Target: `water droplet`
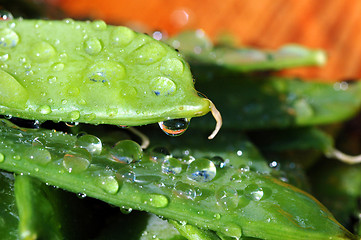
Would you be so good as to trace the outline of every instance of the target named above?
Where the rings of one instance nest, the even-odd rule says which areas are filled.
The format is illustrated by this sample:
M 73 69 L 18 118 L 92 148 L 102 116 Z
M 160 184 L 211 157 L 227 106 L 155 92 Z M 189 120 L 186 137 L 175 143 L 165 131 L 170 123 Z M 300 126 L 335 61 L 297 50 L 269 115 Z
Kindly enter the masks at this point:
M 174 58 L 166 59 L 161 63 L 160 70 L 163 73 L 168 76 L 174 76 L 172 75 L 178 76 L 182 75 L 182 74 L 184 70 L 184 64 L 180 59 Z
M 80 92 L 80 89 L 78 87 L 70 86 L 69 86 L 67 90 L 67 94 L 70 96 L 78 96 Z
M 80 118 L 80 112 L 76 110 L 75 111 L 71 111 L 69 115 L 70 119 L 73 121 L 74 121 Z
M 85 121 L 90 121 L 96 118 L 96 114 L 92 113 L 88 114 L 85 114 L 84 117 Z
M 216 168 L 213 162 L 205 158 L 200 158 L 195 160 L 188 165 L 187 172 L 187 176 L 188 178 L 198 182 L 208 182 L 212 180 L 213 180 L 216 175 Z
M 165 96 L 172 95 L 175 93 L 176 89 L 176 85 L 173 81 L 166 77 L 158 77 L 153 79 L 152 79 L 150 83 L 150 87 L 153 92 L 156 96 Z
M 248 199 L 256 201 L 260 201 L 263 198 L 264 192 L 262 188 L 255 184 L 251 184 L 247 186 L 244 191 L 245 195 Z
M 241 239 L 240 238 L 242 235 L 242 231 L 241 227 L 233 223 L 227 223 L 227 227 L 225 227 L 221 232 L 227 236 L 237 239 Z
M 63 63 L 56 63 L 52 65 L 52 69 L 57 72 L 59 72 L 63 70 L 65 66 Z
M 20 109 L 24 109 L 26 103 L 28 99 L 28 93 L 26 89 L 12 76 L 6 72 L 1 70 L 0 71 L 0 105 L 6 106 L 8 107 Z
M 215 195 L 217 202 L 217 204 L 226 210 L 232 210 L 236 208 L 237 208 L 239 200 L 237 191 L 233 187 L 227 186 L 224 185 L 215 190 Z
M 116 194 L 119 190 L 119 184 L 117 180 L 114 176 L 99 176 L 97 180 L 101 188 L 106 192 L 112 194 Z
M 154 147 L 150 150 L 149 155 L 150 155 L 149 159 L 152 161 L 160 163 L 163 162 L 166 157 L 170 155 L 170 153 L 167 148 L 161 147 Z
M 53 76 L 49 76 L 47 79 L 49 84 L 50 83 L 51 84 L 56 82 L 57 81 L 57 77 Z
M 129 56 L 130 61 L 139 64 L 152 64 L 159 61 L 160 60 L 165 56 L 166 52 L 164 48 L 160 43 L 156 42 L 150 42 L 152 43 L 145 44 L 140 47 L 131 53 Z
M 134 176 L 134 182 L 135 182 L 142 185 L 152 184 L 159 183 L 161 181 L 161 177 L 156 175 L 139 175 L 139 174 Z
M 86 134 L 81 136 L 76 140 L 75 146 L 82 148 L 84 148 L 92 155 L 100 155 L 102 150 L 102 144 L 101 140 L 97 137 L 93 135 Z
M 131 213 L 133 209 L 132 208 L 128 208 L 124 206 L 123 205 L 120 209 L 121 213 L 124 214 L 130 214 Z
M 33 146 L 27 150 L 26 153 L 27 156 L 26 159 L 37 164 L 44 165 L 45 165 L 51 161 L 51 155 L 49 151 L 42 146 Z
M 15 155 L 12 157 L 14 158 L 12 159 L 17 161 L 21 159 L 20 155 Z
M 91 156 L 89 152 L 86 149 L 82 148 L 74 148 L 66 153 L 64 156 L 63 162 L 63 166 L 71 173 L 72 172 L 80 172 L 84 171 L 90 166 Z
M 164 161 L 162 165 L 162 172 L 166 174 L 173 174 L 175 175 L 181 173 L 182 169 L 182 164 L 178 159 L 171 157 L 167 157 Z
M 36 42 L 32 47 L 30 52 L 30 56 L 32 59 L 32 60 L 40 62 L 47 61 L 55 56 L 56 52 L 56 51 L 49 43 L 45 42 Z
M 0 163 L 3 162 L 4 162 L 5 158 L 4 154 L 0 153 Z
M 132 30 L 126 27 L 118 26 L 119 27 L 115 27 L 110 35 L 110 43 L 114 46 L 119 47 L 123 47 L 127 45 L 133 40 L 136 35 L 136 33 Z
M 118 63 L 114 61 L 98 61 L 87 70 L 86 81 L 88 83 L 98 83 L 107 85 L 111 85 L 113 84 L 118 85 L 119 81 L 119 79 L 123 79 L 126 75 L 125 68 L 121 63 Z
M 38 112 L 42 114 L 48 114 L 52 112 L 51 107 L 48 105 L 42 105 L 37 109 L 37 113 Z
M 97 30 L 105 30 L 107 27 L 106 23 L 102 20 L 97 20 L 92 22 L 93 27 Z
M 167 206 L 169 202 L 167 197 L 163 195 L 159 194 L 147 194 L 143 196 L 142 195 L 142 199 L 143 203 L 153 207 L 160 208 L 162 208 L 167 207 Z
M 0 31 L 0 48 L 5 49 L 13 48 L 14 47 L 18 44 L 19 40 L 19 36 L 12 30 L 8 28 L 1 28 Z
M 179 181 L 179 182 L 176 183 L 173 189 L 173 193 L 178 197 L 180 198 L 184 198 L 192 200 L 193 200 L 197 199 L 195 198 L 202 195 L 202 193 L 198 188 L 198 192 L 197 189 L 195 187 L 185 183 Z
M 120 95 L 121 96 L 125 96 L 129 97 L 136 96 L 137 94 L 137 92 L 136 88 L 124 82 L 121 82 L 121 86 L 120 84 L 118 88 Z
M 7 53 L 0 52 L 0 61 L 4 61 L 8 60 L 9 56 L 9 54 Z
M 86 198 L 87 195 L 84 193 L 78 193 L 77 196 L 79 199 L 83 199 Z
M 221 217 L 221 215 L 217 213 L 218 214 L 214 214 L 214 219 L 215 217 L 218 221 Z
M 65 125 L 69 127 L 74 127 L 78 125 L 80 123 L 78 122 L 65 122 Z
M 225 165 L 225 161 L 222 157 L 218 156 L 214 156 L 216 157 L 212 157 L 211 160 L 215 165 L 215 166 L 219 168 L 223 168 Z
M 129 163 L 133 162 L 138 161 L 142 158 L 143 154 L 142 148 L 136 142 L 129 140 L 122 140 L 115 144 L 115 145 L 110 151 L 112 160 L 119 162 L 125 163 Z
M 158 123 L 160 127 L 167 135 L 174 136 L 178 136 L 184 133 L 185 132 L 189 125 L 190 120 L 186 118 L 182 118 L 180 119 L 176 119 L 168 120 L 161 122 Z
M 84 41 L 84 48 L 86 53 L 90 55 L 94 55 L 99 53 L 102 49 L 102 45 L 101 43 L 97 38 L 93 37 L 94 38 L 90 38 Z
M 7 11 L 2 9 L 1 11 L 0 9 L 0 21 L 5 21 L 12 20 L 14 19 L 12 14 L 11 13 Z

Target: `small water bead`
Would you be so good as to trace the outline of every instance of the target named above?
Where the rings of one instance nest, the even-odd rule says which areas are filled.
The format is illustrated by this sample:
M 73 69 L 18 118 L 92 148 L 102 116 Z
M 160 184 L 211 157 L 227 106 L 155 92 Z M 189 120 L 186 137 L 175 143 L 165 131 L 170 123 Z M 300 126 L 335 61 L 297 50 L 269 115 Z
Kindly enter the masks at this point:
M 245 196 L 250 200 L 256 201 L 260 201 L 263 197 L 264 196 L 264 192 L 262 188 L 256 184 L 249 184 L 244 190 Z
M 100 155 L 102 151 L 102 144 L 101 140 L 97 137 L 93 135 L 86 134 L 81 136 L 77 139 L 77 140 L 75 144 L 76 147 L 84 148 L 92 155 Z
M 63 70 L 64 70 L 65 65 L 62 63 L 56 63 L 52 65 L 52 69 L 57 72 L 59 72 Z
M 134 176 L 134 182 L 139 183 L 137 184 L 145 185 L 159 183 L 161 181 L 161 177 L 156 175 L 139 175 L 139 174 Z
M 85 149 L 81 148 L 74 148 L 66 153 L 64 156 L 63 161 L 63 165 L 67 170 L 69 173 L 74 172 L 76 173 L 85 171 L 90 165 L 91 160 L 91 156 L 89 152 Z
M 176 119 L 168 120 L 161 122 L 158 123 L 160 127 L 163 132 L 170 136 L 178 136 L 184 133 L 187 129 L 189 125 L 190 121 L 188 118 L 183 118 L 179 119 Z
M 152 79 L 150 83 L 150 87 L 153 92 L 156 96 L 167 96 L 172 95 L 175 93 L 176 89 L 176 85 L 173 81 L 166 77 L 158 77 L 153 79 Z
M 0 61 L 5 61 L 9 59 L 9 54 L 7 53 L 0 52 Z
M 89 67 L 88 72 L 86 76 L 86 81 L 91 83 L 95 83 L 112 84 L 118 83 L 119 79 L 123 79 L 126 75 L 126 71 L 124 66 L 120 63 L 113 61 L 110 60 L 106 61 L 97 61 L 96 63 Z
M 80 112 L 76 110 L 75 111 L 71 111 L 69 114 L 70 119 L 73 121 L 74 121 L 80 118 Z
M 217 204 L 226 210 L 231 210 L 237 208 L 239 200 L 237 190 L 232 187 L 223 185 L 225 186 L 222 186 L 215 190 L 215 195 L 217 202 Z
M 27 150 L 26 153 L 26 159 L 37 164 L 44 165 L 45 165 L 51 161 L 51 155 L 49 151 L 42 146 L 33 146 Z
M 51 84 L 56 82 L 57 81 L 57 77 L 53 76 L 49 76 L 47 79 L 49 84 L 50 83 Z
M 181 76 L 184 70 L 184 64 L 180 59 L 174 58 L 169 58 L 167 59 L 166 59 L 161 63 L 160 70 L 163 73 L 168 76 Z
M 182 171 L 182 164 L 178 159 L 171 157 L 167 157 L 164 161 L 162 165 L 162 172 L 166 174 L 171 174 L 175 175 L 181 173 Z
M 102 44 L 101 43 L 97 38 L 93 37 L 94 38 L 90 38 L 84 41 L 84 49 L 87 54 L 91 55 L 95 55 L 101 52 L 102 48 Z
M 163 195 L 159 194 L 145 194 L 147 195 L 143 195 L 141 199 L 142 199 L 143 203 L 153 207 L 159 208 L 163 208 L 168 206 L 169 201 L 167 197 Z
M 68 127 L 75 127 L 79 125 L 79 122 L 65 122 L 65 125 Z
M 161 163 L 162 162 L 163 162 L 166 157 L 171 155 L 168 149 L 163 147 L 153 147 L 150 151 L 149 155 L 150 155 L 149 159 L 152 161 Z
M 5 159 L 5 155 L 1 153 L 0 154 L 0 164 L 2 161 L 3 163 Z
M 219 168 L 223 168 L 226 164 L 226 162 L 223 158 L 219 156 L 214 156 L 216 157 L 212 157 L 211 160 L 215 165 L 215 166 Z
M 216 167 L 213 162 L 208 159 L 204 158 L 200 158 L 195 160 L 188 165 L 187 172 L 187 176 L 188 178 L 198 182 L 208 182 L 212 180 L 213 180 L 216 175 Z
M 15 159 L 17 161 L 21 159 L 20 155 L 15 155 L 12 157 L 14 161 Z
M 2 9 L 1 11 L 0 9 L 0 21 L 5 21 L 12 20 L 14 19 L 12 14 L 11 13 L 7 11 Z
M 105 30 L 107 27 L 106 23 L 102 20 L 97 20 L 92 22 L 92 27 L 93 25 L 94 29 L 99 30 Z
M 118 182 L 116 178 L 113 176 L 102 176 L 98 177 L 97 181 L 100 186 L 105 192 L 112 194 L 116 194 L 119 190 L 120 187 Z
M 129 55 L 130 61 L 139 64 L 152 64 L 159 61 L 165 56 L 166 52 L 164 48 L 160 43 L 156 42 L 152 42 L 143 45 L 134 51 Z
M 38 109 L 37 107 L 37 112 L 41 113 L 42 114 L 50 114 L 52 111 L 50 106 L 48 105 L 41 105 Z
M 120 26 L 116 27 L 115 27 L 110 35 L 110 42 L 113 46 L 118 47 L 123 47 L 127 45 L 133 40 L 136 35 L 136 33 L 132 30 L 126 27 Z
M 1 28 L 0 31 L 0 48 L 5 49 L 13 48 L 14 47 L 18 44 L 19 40 L 19 37 L 16 32 L 8 28 Z
M 95 113 L 91 113 L 89 114 L 85 114 L 84 117 L 85 121 L 90 121 L 96 118 L 96 114 Z
M 129 163 L 133 162 L 138 161 L 142 158 L 143 154 L 142 147 L 141 149 L 140 145 L 133 141 L 129 140 L 124 140 L 117 142 L 114 147 L 110 150 L 111 156 L 111 158 L 115 161 L 125 163 Z
M 80 89 L 77 87 L 71 86 L 70 85 L 67 89 L 66 93 L 70 96 L 78 96 L 80 92 Z
M 56 53 L 56 51 L 53 47 L 53 46 L 48 43 L 43 41 L 44 42 L 39 42 L 35 43 L 30 52 L 30 56 L 32 60 L 39 62 L 47 61 L 54 57 Z
M 137 92 L 136 88 L 124 82 L 121 82 L 121 84 L 118 89 L 119 92 L 121 97 L 127 96 L 128 97 L 136 96 L 137 94 Z
M 173 193 L 178 197 L 180 198 L 184 198 L 192 200 L 195 200 L 198 194 L 199 197 L 201 194 L 202 193 L 195 188 L 195 187 L 185 183 L 179 181 L 179 182 L 176 183 L 173 189 Z
M 123 205 L 120 209 L 121 213 L 124 214 L 130 214 L 131 213 L 133 209 L 132 208 L 128 208 L 124 206 Z

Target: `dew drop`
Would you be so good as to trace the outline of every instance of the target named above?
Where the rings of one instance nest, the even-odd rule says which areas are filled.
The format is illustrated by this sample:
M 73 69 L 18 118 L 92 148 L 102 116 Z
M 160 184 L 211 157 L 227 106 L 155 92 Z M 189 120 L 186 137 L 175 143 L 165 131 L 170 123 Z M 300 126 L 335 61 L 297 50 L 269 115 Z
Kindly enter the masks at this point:
M 80 92 L 80 89 L 78 87 L 70 86 L 67 90 L 67 94 L 70 96 L 78 96 Z
M 165 133 L 168 135 L 173 136 L 178 136 L 184 133 L 187 129 L 189 125 L 189 121 L 190 122 L 188 118 L 182 118 L 180 119 L 176 119 L 168 120 L 161 122 L 158 123 L 160 127 L 163 131 Z
M 6 106 L 8 107 L 20 109 L 24 109 L 29 96 L 27 90 L 12 76 L 6 72 L 1 70 L 0 71 L 0 105 Z
M 88 72 L 86 76 L 86 82 L 91 83 L 97 83 L 109 85 L 113 84 L 118 83 L 119 79 L 123 79 L 126 75 L 125 68 L 122 64 L 114 61 L 108 61 L 97 61 L 96 63 L 89 67 L 90 68 L 86 71 Z
M 9 54 L 8 53 L 0 52 L 0 61 L 5 61 L 9 59 Z
M 152 161 L 160 163 L 164 161 L 166 157 L 170 155 L 170 153 L 168 149 L 163 147 L 154 147 L 150 150 L 149 155 L 150 155 L 149 159 Z
M 17 161 L 21 159 L 20 155 L 15 155 L 12 157 L 14 158 L 12 159 Z
M 51 161 L 51 155 L 49 151 L 42 146 L 33 146 L 27 150 L 26 153 L 26 159 L 34 163 L 42 165 L 45 165 Z
M 80 112 L 76 110 L 75 111 L 71 111 L 69 115 L 70 119 L 73 121 L 74 121 L 80 118 Z
M 94 38 L 90 38 L 84 41 L 84 49 L 87 54 L 91 55 L 95 55 L 99 53 L 102 49 L 102 45 L 100 41 L 97 38 L 93 37 Z
M 66 168 L 69 173 L 74 172 L 76 173 L 85 171 L 90 166 L 91 156 L 89 152 L 86 149 L 82 148 L 74 148 L 66 153 L 64 156 L 63 162 L 63 166 Z
M 225 161 L 222 157 L 218 156 L 214 156 L 216 157 L 212 157 L 211 160 L 215 165 L 215 166 L 219 168 L 223 168 L 224 167 L 226 162 Z
M 171 174 L 175 175 L 181 173 L 182 169 L 182 163 L 177 159 L 173 157 L 167 157 L 164 161 L 162 165 L 162 172 L 165 174 Z
M 192 200 L 195 200 L 197 196 L 197 189 L 190 185 L 179 181 L 179 182 L 176 183 L 173 189 L 173 193 L 178 197 L 180 198 L 184 198 Z
M 138 95 L 137 94 L 137 90 L 132 86 L 126 83 L 122 82 L 121 81 L 121 85 L 118 87 L 119 91 L 121 97 L 124 96 L 130 97 Z
M 30 51 L 30 56 L 32 60 L 39 62 L 47 61 L 55 56 L 56 52 L 56 51 L 49 43 L 45 42 L 36 42 L 32 47 Z
M 114 176 L 99 176 L 97 180 L 100 187 L 101 188 L 106 192 L 112 194 L 116 194 L 119 190 L 119 184 L 117 180 Z
M 100 20 L 97 20 L 92 22 L 92 26 L 93 26 L 95 30 L 105 30 L 107 27 L 106 23 L 104 21 Z
M 118 142 L 117 142 L 114 147 L 110 150 L 112 160 L 115 161 L 123 163 L 129 163 L 133 162 L 138 161 L 142 158 L 143 154 L 142 147 L 141 149 L 140 145 L 133 141 L 129 140 L 123 140 Z
M 216 168 L 213 162 L 205 158 L 200 158 L 195 160 L 188 165 L 187 172 L 187 176 L 188 178 L 198 182 L 208 182 L 212 180 L 213 180 L 216 175 Z
M 49 76 L 47 79 L 49 84 L 52 84 L 56 82 L 57 81 L 57 77 L 53 76 Z
M 37 113 L 38 112 L 42 114 L 50 114 L 52 111 L 50 106 L 48 105 L 42 105 L 37 109 Z
M 127 45 L 133 40 L 136 35 L 136 33 L 132 30 L 126 27 L 118 26 L 119 27 L 115 27 L 110 35 L 110 42 L 113 46 L 118 47 L 123 47 Z
M 256 201 L 260 201 L 263 198 L 264 192 L 262 188 L 255 184 L 251 184 L 247 186 L 244 191 L 246 197 L 250 200 Z
M 13 48 L 14 47 L 18 44 L 19 40 L 19 36 L 12 30 L 8 28 L 1 28 L 0 31 L 0 48 L 5 49 Z
M 131 53 L 129 56 L 131 62 L 139 64 L 143 64 L 147 65 L 148 64 L 152 64 L 159 61 L 160 60 L 165 56 L 166 52 L 163 46 L 157 42 L 150 42 L 152 43 L 145 44 L 140 47 Z
M 5 158 L 4 154 L 0 153 L 0 163 L 3 162 L 4 162 Z
M 71 128 L 76 126 L 80 123 L 78 122 L 65 122 L 65 124 L 67 127 L 71 127 Z
M 12 20 L 14 19 L 12 14 L 11 13 L 7 11 L 2 9 L 1 11 L 0 9 L 0 21 L 5 21 Z
M 174 76 L 172 75 L 178 76 L 182 75 L 182 74 L 184 70 L 184 63 L 180 60 L 176 58 L 168 58 L 161 63 L 160 70 L 163 73 L 168 76 Z
M 137 174 L 139 175 L 134 175 L 134 182 L 135 182 L 142 185 L 146 185 L 154 183 L 159 183 L 161 181 L 161 177 L 156 175 L 141 175 Z
M 65 66 L 63 63 L 56 63 L 52 65 L 52 69 L 57 72 L 59 72 L 63 70 Z
M 92 155 L 100 155 L 102 150 L 102 144 L 101 140 L 97 137 L 93 135 L 86 134 L 81 136 L 77 139 L 77 140 L 75 144 L 76 147 L 84 148 Z
M 85 121 L 90 121 L 96 118 L 96 114 L 92 113 L 88 114 L 85 114 L 84 117 Z
M 143 196 L 141 198 L 144 204 L 146 204 L 150 206 L 158 208 L 162 208 L 167 207 L 169 202 L 167 197 L 163 195 L 159 194 L 147 194 Z
M 239 200 L 237 190 L 232 187 L 224 185 L 215 190 L 215 195 L 217 202 L 217 204 L 226 210 L 232 210 L 236 208 L 237 208 Z
M 153 92 L 156 96 L 167 96 L 172 95 L 175 93 L 176 89 L 176 85 L 173 81 L 166 77 L 158 77 L 153 79 L 152 79 L 150 83 L 150 87 Z
M 124 206 L 123 205 L 120 209 L 121 213 L 124 214 L 130 214 L 131 213 L 133 209 L 131 208 L 127 208 Z

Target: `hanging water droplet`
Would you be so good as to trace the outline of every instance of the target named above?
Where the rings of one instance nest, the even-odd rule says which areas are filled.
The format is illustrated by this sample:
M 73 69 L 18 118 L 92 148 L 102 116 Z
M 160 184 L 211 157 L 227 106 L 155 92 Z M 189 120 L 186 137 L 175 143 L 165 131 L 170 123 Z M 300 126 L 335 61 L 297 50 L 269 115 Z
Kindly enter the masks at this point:
M 65 122 L 65 125 L 68 127 L 74 127 L 78 126 L 79 122 Z
M 117 180 L 114 176 L 101 176 L 99 177 L 98 177 L 97 181 L 101 188 L 106 192 L 112 194 L 116 194 L 119 190 L 119 184 Z
M 39 62 L 47 61 L 54 57 L 56 53 L 56 51 L 53 47 L 53 46 L 48 43 L 43 41 L 44 42 L 36 42 L 32 47 L 30 52 L 30 56 L 32 60 Z
M 263 197 L 264 193 L 263 189 L 256 184 L 249 184 L 244 190 L 245 196 L 249 199 L 255 201 L 260 201 Z
M 216 175 L 216 168 L 213 162 L 205 158 L 200 158 L 195 160 L 188 165 L 187 172 L 187 176 L 188 178 L 198 182 L 208 182 L 212 180 L 213 180 Z
M 0 11 L 0 21 L 5 21 L 12 20 L 14 19 L 12 14 L 10 12 L 3 9 L 1 10 Z
M 150 83 L 150 87 L 153 92 L 156 96 L 167 96 L 172 95 L 175 93 L 176 89 L 176 85 L 173 81 L 166 77 L 158 77 L 153 79 L 152 79 Z
M 84 193 L 78 193 L 77 196 L 79 199 L 83 199 L 87 197 L 88 196 Z
M 26 159 L 34 163 L 42 165 L 45 165 L 51 161 L 51 155 L 49 151 L 42 146 L 33 146 L 27 150 L 26 153 Z
M 232 210 L 236 208 L 237 208 L 239 200 L 237 190 L 232 187 L 224 185 L 215 190 L 215 195 L 217 202 L 217 204 L 226 210 Z
M 12 159 L 17 161 L 21 159 L 20 155 L 15 155 L 12 157 L 14 158 Z
M 184 64 L 180 59 L 174 58 L 167 58 L 161 63 L 160 70 L 163 73 L 168 76 L 181 76 L 184 70 Z
M 152 42 L 143 45 L 131 53 L 129 56 L 130 61 L 139 64 L 152 64 L 159 61 L 160 60 L 165 56 L 166 52 L 163 46 L 157 42 Z
M 102 150 L 102 144 L 101 140 L 97 137 L 93 135 L 86 134 L 81 136 L 76 140 L 75 146 L 82 148 L 84 148 L 92 155 L 100 155 Z
M 123 205 L 120 209 L 121 213 L 124 214 L 130 214 L 131 213 L 133 209 L 132 208 L 128 208 L 124 206 Z
M 48 105 L 41 105 L 38 109 L 37 107 L 37 112 L 41 113 L 42 114 L 50 114 L 52 111 L 50 106 Z
M 133 40 L 136 35 L 134 31 L 128 28 L 120 26 L 117 27 L 116 26 L 110 35 L 110 42 L 113 46 L 118 47 L 123 47 L 127 45 Z
M 14 47 L 18 44 L 19 40 L 19 36 L 12 30 L 8 28 L 1 28 L 0 31 L 0 48 L 5 49 L 13 48 Z
M 171 157 L 167 157 L 164 161 L 162 165 L 162 172 L 166 174 L 171 174 L 175 175 L 181 173 L 182 169 L 182 164 L 178 159 Z
M 151 161 L 157 162 L 159 163 L 163 162 L 166 157 L 170 155 L 170 153 L 167 148 L 161 147 L 155 147 L 151 149 L 149 153 L 150 157 L 149 157 Z
M 130 164 L 129 163 L 133 162 L 138 161 L 142 158 L 143 154 L 142 147 L 141 149 L 140 145 L 133 141 L 129 140 L 123 140 L 118 142 L 117 142 L 114 147 L 110 150 L 112 160 L 119 162 L 126 163 Z
M 0 153 L 0 163 L 3 162 L 4 162 L 5 158 L 4 154 Z
M 176 119 L 168 120 L 161 122 L 158 123 L 160 127 L 167 135 L 174 136 L 178 136 L 184 133 L 187 129 L 189 125 L 189 121 L 190 122 L 188 118 L 182 118 L 180 119 Z
M 102 49 L 102 45 L 100 41 L 97 38 L 93 37 L 94 38 L 90 38 L 84 41 L 84 48 L 86 53 L 90 55 L 94 55 L 100 53 L 100 52 Z
M 162 208 L 167 207 L 167 206 L 169 202 L 167 197 L 163 195 L 159 194 L 145 194 L 147 195 L 143 195 L 142 198 L 143 203 L 153 207 L 160 208 Z
M 86 149 L 82 148 L 74 148 L 66 153 L 64 156 L 63 162 L 63 166 L 67 169 L 69 173 L 74 172 L 76 173 L 85 171 L 90 166 L 91 156 L 89 152 Z
M 74 121 L 80 118 L 80 112 L 76 110 L 75 111 L 71 111 L 69 115 L 70 119 L 73 121 Z

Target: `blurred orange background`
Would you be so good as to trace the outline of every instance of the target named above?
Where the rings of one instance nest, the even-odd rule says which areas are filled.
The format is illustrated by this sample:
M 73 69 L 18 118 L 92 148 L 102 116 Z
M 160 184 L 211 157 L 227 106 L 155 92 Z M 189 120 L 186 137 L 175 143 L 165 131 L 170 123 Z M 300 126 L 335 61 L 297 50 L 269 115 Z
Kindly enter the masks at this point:
M 300 68 L 284 71 L 283 74 L 308 78 L 316 78 L 322 81 L 330 81 L 347 80 L 361 78 L 361 1 L 357 0 L 338 1 L 324 0 L 259 0 L 255 1 L 245 0 L 224 0 L 220 1 L 210 0 L 197 1 L 193 0 L 127 0 L 43 0 L 49 3 L 59 7 L 69 16 L 78 19 L 102 19 L 110 24 L 129 25 L 144 31 L 149 30 L 158 30 L 166 32 L 169 36 L 186 29 L 203 29 L 215 41 L 221 35 L 227 34 L 231 35 L 238 46 L 249 46 L 270 49 L 275 49 L 287 43 L 297 43 L 313 48 L 322 48 L 328 53 L 328 63 L 323 67 L 314 67 Z

